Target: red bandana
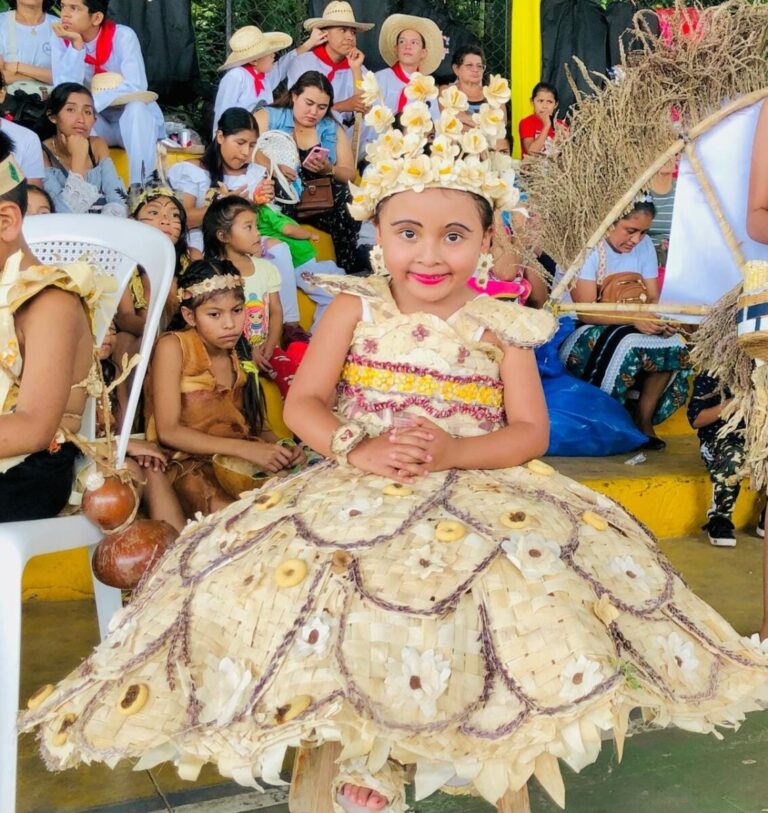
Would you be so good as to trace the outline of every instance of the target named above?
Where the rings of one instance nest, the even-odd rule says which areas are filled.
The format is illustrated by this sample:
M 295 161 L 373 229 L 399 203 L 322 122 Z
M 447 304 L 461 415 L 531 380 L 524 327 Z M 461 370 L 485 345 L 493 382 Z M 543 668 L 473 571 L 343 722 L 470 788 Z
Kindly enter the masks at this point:
M 405 72 L 399 62 L 397 62 L 391 66 L 391 69 L 395 75 L 406 87 L 410 81 L 410 77 Z M 407 102 L 407 98 L 405 94 L 405 90 L 404 88 L 400 95 L 396 112 L 400 114 Z
M 116 24 L 111 20 L 105 20 L 102 25 L 96 40 L 95 54 L 92 56 L 86 53 L 85 60 L 86 64 L 95 66 L 94 74 L 106 73 L 105 64 L 112 55 L 114 39 L 116 31 Z M 66 43 L 69 48 L 71 43 L 68 39 Z
M 335 63 L 328 54 L 325 46 L 320 46 L 313 49 L 312 52 L 320 61 L 331 68 L 330 72 L 327 75 L 327 79 L 332 83 L 337 71 L 351 69 L 347 58 L 345 58 L 339 63 Z
M 256 71 L 253 65 L 247 64 L 242 66 L 250 75 L 253 79 L 256 92 L 259 97 L 264 89 L 265 85 L 264 81 L 265 77 L 265 73 Z

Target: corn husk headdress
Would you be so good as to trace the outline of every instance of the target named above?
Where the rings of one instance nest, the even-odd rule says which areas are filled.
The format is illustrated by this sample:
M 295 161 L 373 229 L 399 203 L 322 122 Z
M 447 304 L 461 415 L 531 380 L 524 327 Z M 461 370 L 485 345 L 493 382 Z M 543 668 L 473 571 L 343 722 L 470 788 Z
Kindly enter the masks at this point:
M 360 84 L 363 99 L 371 108 L 364 121 L 378 133 L 378 137 L 365 148 L 369 164 L 364 173 L 360 185 L 349 184 L 353 199 L 349 207 L 353 217 L 359 220 L 371 219 L 380 201 L 396 193 L 411 190 L 419 192 L 426 188 L 440 188 L 471 192 L 484 198 L 496 209 L 513 209 L 519 201 L 519 192 L 514 185 L 515 176 L 511 169 L 501 173 L 494 168 L 488 154 L 496 140 L 504 136 L 504 106 L 511 98 L 508 81 L 494 75 L 483 91 L 486 101 L 473 117 L 476 126 L 466 131 L 458 115 L 468 109 L 467 97 L 454 86 L 449 86 L 439 95 L 442 111 L 438 122 L 433 122 L 428 103 L 439 96 L 433 77 L 414 72 L 405 90 L 408 102 L 400 115 L 401 130 L 394 127 L 395 113 L 384 105 L 374 74 L 368 73 Z M 434 140 L 428 140 L 434 131 Z

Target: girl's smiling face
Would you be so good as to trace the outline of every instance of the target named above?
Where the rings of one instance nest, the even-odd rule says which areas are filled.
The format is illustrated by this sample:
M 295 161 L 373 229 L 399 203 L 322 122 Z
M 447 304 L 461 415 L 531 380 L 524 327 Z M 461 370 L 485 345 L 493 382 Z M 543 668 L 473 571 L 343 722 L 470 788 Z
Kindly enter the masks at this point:
M 384 260 L 392 279 L 393 294 L 399 306 L 406 312 L 422 309 L 430 310 L 430 305 L 456 309 L 467 299 L 467 282 L 475 271 L 480 253 L 489 251 L 492 229 L 482 221 L 479 201 L 470 193 L 454 190 L 426 189 L 420 193 L 409 191 L 396 194 L 382 203 L 377 217 L 377 241 L 384 253 Z

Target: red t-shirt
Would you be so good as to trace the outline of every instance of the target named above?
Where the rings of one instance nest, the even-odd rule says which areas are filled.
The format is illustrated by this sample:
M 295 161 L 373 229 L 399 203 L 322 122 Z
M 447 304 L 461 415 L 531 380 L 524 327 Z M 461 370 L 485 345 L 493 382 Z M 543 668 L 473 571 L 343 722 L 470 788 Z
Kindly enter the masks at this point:
M 533 114 L 520 121 L 519 126 L 519 135 L 522 152 L 522 156 L 528 154 L 525 148 L 523 140 L 529 138 L 536 138 L 542 133 L 543 125 L 537 115 Z M 548 138 L 554 139 L 556 132 L 553 124 L 549 130 Z M 555 122 L 560 126 L 567 128 L 566 121 L 559 119 Z

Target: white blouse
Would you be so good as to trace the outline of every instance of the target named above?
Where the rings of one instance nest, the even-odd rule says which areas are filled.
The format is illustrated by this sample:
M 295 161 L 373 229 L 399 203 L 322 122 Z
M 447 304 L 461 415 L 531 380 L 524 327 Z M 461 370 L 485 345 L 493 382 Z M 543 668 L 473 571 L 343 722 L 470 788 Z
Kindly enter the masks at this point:
M 170 167 L 167 173 L 168 179 L 173 189 L 181 194 L 188 194 L 195 197 L 195 207 L 202 207 L 211 184 L 210 174 L 202 167 L 192 162 L 179 162 Z M 244 174 L 238 175 L 224 175 L 223 182 L 229 190 L 235 190 L 243 186 L 247 187 L 246 195 L 250 198 L 256 188 L 266 175 L 266 169 L 258 163 L 251 163 Z M 188 245 L 203 252 L 202 228 L 198 227 L 189 230 L 187 234 Z

